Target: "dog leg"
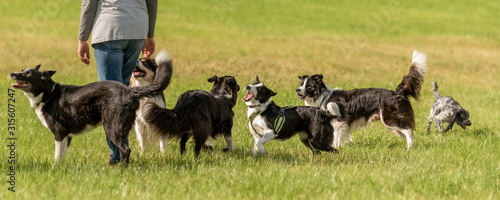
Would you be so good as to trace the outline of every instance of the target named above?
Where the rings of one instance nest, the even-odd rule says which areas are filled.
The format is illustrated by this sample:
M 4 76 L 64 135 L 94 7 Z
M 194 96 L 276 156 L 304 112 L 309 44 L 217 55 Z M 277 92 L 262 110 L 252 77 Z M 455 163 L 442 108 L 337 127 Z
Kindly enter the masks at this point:
M 430 131 L 430 128 L 433 120 L 430 116 L 429 119 L 427 126 L 427 133 L 431 132 Z
M 413 137 L 412 130 L 410 129 L 406 129 L 401 131 L 404 135 L 406 139 L 407 145 L 407 149 L 410 149 L 413 145 Z
M 351 138 L 349 124 L 346 122 L 337 122 L 334 120 L 332 120 L 332 125 L 334 128 L 334 141 L 333 146 L 336 150 L 337 149 L 346 143 L 351 141 L 352 140 Z
M 427 133 L 431 132 L 430 131 L 430 128 L 435 115 L 434 114 L 434 109 L 431 108 L 430 114 L 428 118 L 429 120 L 427 126 Z
M 180 150 L 181 156 L 185 155 L 186 144 L 189 138 L 189 136 L 186 132 L 181 138 L 180 143 Z
M 260 153 L 264 155 L 268 153 L 267 152 L 264 147 L 264 143 L 265 144 L 273 139 L 274 139 L 275 135 L 273 130 L 267 130 L 266 132 L 265 130 L 263 135 L 258 142 L 255 143 L 260 151 Z
M 448 125 L 443 131 L 443 133 L 449 131 L 447 130 L 451 130 L 455 122 L 456 118 L 456 114 L 453 115 L 453 116 L 449 118 Z
M 207 140 L 207 134 L 208 136 L 209 132 L 204 132 L 206 133 L 202 133 L 199 135 L 195 135 L 195 157 L 198 157 L 203 146 Z
M 55 162 L 57 162 L 63 159 L 66 154 L 68 150 L 71 138 L 72 137 L 66 136 L 60 141 L 55 140 Z
M 299 137 L 302 143 L 308 148 L 312 151 L 313 155 L 318 155 L 322 153 L 317 149 L 314 148 L 308 135 L 308 133 L 304 132 L 300 132 L 299 135 Z
M 146 127 L 141 123 L 137 121 L 135 123 L 135 131 L 137 138 L 138 143 L 141 149 L 141 153 L 145 152 L 147 149 L 148 142 L 147 131 Z
M 254 135 L 253 150 L 252 152 L 255 157 L 258 153 L 259 152 L 259 148 L 257 144 L 259 143 L 260 138 L 259 138 Z
M 159 137 L 158 140 L 160 151 L 163 155 L 164 153 L 165 155 L 166 149 L 168 146 L 167 138 L 164 138 L 160 136 L 157 137 Z
M 437 118 L 436 120 L 435 118 L 435 126 L 436 128 L 440 133 L 443 129 L 443 127 L 441 119 Z
M 232 138 L 231 134 L 223 136 L 225 137 L 225 142 L 226 140 L 227 147 L 225 147 L 223 148 L 223 152 L 227 153 L 233 151 L 234 149 L 234 142 Z

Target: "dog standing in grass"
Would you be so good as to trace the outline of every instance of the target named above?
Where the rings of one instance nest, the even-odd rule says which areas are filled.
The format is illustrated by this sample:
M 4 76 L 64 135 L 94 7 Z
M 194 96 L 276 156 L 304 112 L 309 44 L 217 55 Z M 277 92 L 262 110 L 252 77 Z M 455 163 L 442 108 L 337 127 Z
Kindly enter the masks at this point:
M 10 73 L 10 79 L 17 81 L 11 85 L 15 89 L 22 90 L 29 100 L 42 124 L 46 127 L 54 134 L 55 140 L 55 161 L 63 159 L 68 150 L 72 137 L 83 134 L 102 124 L 105 132 L 109 139 L 118 146 L 120 153 L 120 161 L 125 165 L 129 163 L 129 158 L 131 151 L 126 143 L 128 136 L 136 117 L 136 112 L 139 108 L 141 98 L 156 96 L 161 93 L 166 89 L 170 82 L 172 74 L 172 61 L 168 56 L 161 59 L 157 59 L 158 66 L 158 72 L 155 78 L 151 84 L 146 86 L 130 88 L 119 82 L 113 81 L 103 81 L 95 82 L 82 86 L 60 84 L 50 79 L 56 71 L 40 71 L 40 65 L 22 70 L 22 72 L 14 72 Z
M 139 145 L 143 151 L 147 150 L 149 144 L 159 147 L 161 152 L 164 153 L 166 148 L 168 144 L 166 138 L 162 137 L 151 128 L 146 121 L 144 117 L 143 110 L 145 104 L 149 102 L 156 103 L 159 107 L 164 108 L 166 107 L 165 99 L 163 93 L 159 94 L 151 97 L 145 98 L 140 101 L 140 105 L 135 122 L 135 131 L 136 135 Z M 137 63 L 130 80 L 130 87 L 140 87 L 150 85 L 153 81 L 155 77 L 158 67 L 154 59 L 148 58 L 150 59 L 140 58 Z M 164 60 L 168 55 L 163 51 L 156 56 L 156 60 Z
M 447 132 L 449 129 L 450 131 L 455 123 L 460 126 L 464 129 L 466 129 L 466 126 L 470 126 L 471 122 L 469 119 L 469 112 L 461 107 L 459 103 L 449 96 L 441 96 L 438 91 L 438 87 L 437 82 L 433 82 L 434 95 L 436 99 L 432 106 L 427 127 L 427 131 L 429 133 L 432 122 L 435 121 L 435 126 L 438 131 Z M 448 123 L 448 125 L 443 131 L 443 123 Z
M 144 115 L 147 123 L 156 131 L 166 138 L 180 138 L 180 154 L 184 155 L 187 142 L 192 135 L 195 142 L 195 155 L 198 156 L 203 147 L 207 148 L 209 152 L 213 151 L 211 143 L 218 135 L 224 135 L 227 145 L 222 151 L 227 152 L 234 150 L 234 143 L 232 137 L 233 118 L 234 114 L 232 108 L 236 105 L 237 95 L 240 88 L 235 78 L 230 76 L 219 77 L 215 76 L 208 79 L 208 82 L 213 83 L 213 87 L 210 91 L 198 90 L 191 90 L 184 93 L 178 98 L 176 105 L 173 109 L 162 108 L 156 104 L 152 103 L 146 104 L 144 108 Z
M 421 84 L 424 80 L 424 76 L 426 71 L 426 55 L 415 50 L 412 56 L 411 66 L 408 73 L 394 90 L 379 88 L 366 88 L 349 90 L 331 89 L 323 82 L 323 74 L 318 74 L 311 76 L 298 76 L 302 81 L 302 86 L 296 89 L 299 99 L 304 101 L 306 106 L 313 106 L 328 111 L 335 116 L 343 116 L 339 119 L 334 119 L 332 122 L 335 128 L 335 136 L 334 147 L 337 148 L 351 140 L 351 132 L 361 127 L 368 126 L 372 121 L 380 120 L 390 131 L 406 140 L 408 150 L 413 146 L 413 130 L 415 127 L 414 112 L 410 102 L 409 97 L 418 98 L 420 94 Z

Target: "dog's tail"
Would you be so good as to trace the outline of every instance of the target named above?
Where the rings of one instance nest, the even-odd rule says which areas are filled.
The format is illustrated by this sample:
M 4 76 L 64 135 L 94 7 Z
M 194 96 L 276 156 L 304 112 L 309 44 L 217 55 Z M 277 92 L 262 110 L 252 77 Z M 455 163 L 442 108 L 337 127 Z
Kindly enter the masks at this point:
M 155 103 L 149 103 L 146 104 L 143 108 L 143 112 L 144 118 L 149 125 L 154 129 L 155 129 L 158 134 L 163 137 L 169 137 L 173 134 L 177 132 L 179 124 L 177 118 L 177 114 L 172 110 L 160 107 Z
M 420 93 L 421 86 L 427 69 L 426 66 L 426 59 L 427 61 L 426 55 L 422 53 L 415 50 L 412 57 L 412 64 L 410 68 L 409 73 L 405 76 L 403 78 L 402 82 L 398 85 L 396 89 L 396 93 L 402 95 L 406 97 L 411 96 L 415 99 L 418 100 Z
M 141 87 L 135 87 L 131 88 L 132 92 L 133 92 L 134 96 L 139 97 L 137 98 L 150 97 L 162 93 L 168 86 L 170 82 L 172 76 L 173 70 L 172 63 L 172 59 L 166 51 L 162 50 L 156 57 L 155 62 L 157 63 L 158 67 L 156 75 L 152 83 L 149 85 Z
M 438 87 L 437 82 L 433 82 L 433 89 L 435 98 L 438 99 L 440 98 L 440 95 L 438 91 Z
M 147 103 L 144 107 L 143 113 L 145 121 L 163 137 L 181 137 L 185 134 L 191 131 L 193 135 L 208 133 L 209 134 L 212 129 L 210 121 L 210 116 L 202 109 L 213 109 L 214 102 L 211 102 L 204 99 L 202 95 L 190 93 L 190 94 L 180 96 L 175 108 L 171 109 L 162 108 L 154 103 Z

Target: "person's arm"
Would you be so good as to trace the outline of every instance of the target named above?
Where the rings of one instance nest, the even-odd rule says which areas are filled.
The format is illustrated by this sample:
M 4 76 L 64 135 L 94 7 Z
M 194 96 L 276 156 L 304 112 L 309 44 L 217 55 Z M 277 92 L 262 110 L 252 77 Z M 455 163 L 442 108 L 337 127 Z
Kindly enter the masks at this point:
M 90 36 L 92 29 L 93 24 L 96 16 L 98 0 L 82 0 L 81 9 L 80 22 L 78 38 L 79 43 L 78 46 L 78 54 L 80 61 L 88 65 L 90 64 L 90 55 L 89 46 L 87 42 Z
M 154 37 L 155 25 L 157 16 L 158 2 L 157 0 L 146 0 L 146 2 L 148 13 L 148 20 L 149 18 L 148 26 L 149 24 L 147 38 L 143 46 L 142 50 L 145 58 L 149 58 L 155 51 L 155 46 Z

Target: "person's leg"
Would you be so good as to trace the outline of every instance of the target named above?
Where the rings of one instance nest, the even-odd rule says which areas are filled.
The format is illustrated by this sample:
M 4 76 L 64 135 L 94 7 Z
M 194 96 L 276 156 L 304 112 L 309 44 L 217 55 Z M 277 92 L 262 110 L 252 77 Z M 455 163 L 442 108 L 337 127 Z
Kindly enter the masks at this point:
M 144 40 L 128 40 L 127 44 L 123 50 L 124 55 L 123 58 L 122 79 L 124 84 L 128 86 L 129 86 L 131 76 L 136 65 L 142 49 L 143 43 L 144 45 Z
M 128 52 L 127 48 L 129 40 L 122 40 L 118 41 L 112 41 L 101 43 L 95 44 L 93 45 L 94 49 L 98 74 L 98 81 L 108 80 L 112 80 L 116 81 L 121 82 L 128 86 L 131 80 L 129 80 L 135 66 L 135 61 L 133 67 L 128 66 L 128 70 L 123 71 L 124 65 L 125 52 Z M 118 147 L 106 136 L 107 143 L 111 151 L 110 156 L 110 164 L 114 164 L 120 162 L 120 155 Z M 124 77 L 124 72 L 128 73 L 129 75 Z M 141 48 L 137 51 L 140 53 Z M 127 146 L 129 143 L 127 138 L 127 140 Z M 136 61 L 139 55 L 135 59 Z

